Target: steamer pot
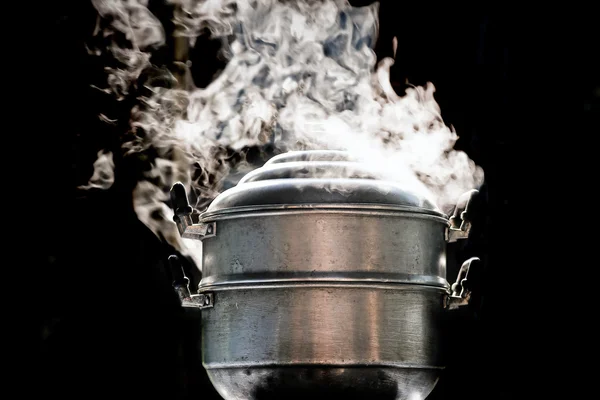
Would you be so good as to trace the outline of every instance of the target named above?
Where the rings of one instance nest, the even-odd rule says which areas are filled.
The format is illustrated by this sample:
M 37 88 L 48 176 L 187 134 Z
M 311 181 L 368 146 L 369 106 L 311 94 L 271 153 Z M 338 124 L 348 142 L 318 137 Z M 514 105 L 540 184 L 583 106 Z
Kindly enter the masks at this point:
M 249 173 L 234 187 L 220 194 L 194 224 L 183 185 L 176 183 L 171 192 L 175 210 L 175 221 L 183 237 L 203 240 L 202 278 L 196 295 L 181 295 L 184 306 L 202 309 L 202 350 L 203 364 L 215 388 L 224 399 L 306 398 L 313 395 L 330 397 L 384 399 L 424 399 L 434 387 L 444 365 L 440 355 L 440 318 L 448 310 L 468 303 L 470 293 L 463 285 L 473 258 L 462 265 L 457 282 L 451 287 L 446 279 L 446 243 L 468 237 L 470 226 L 467 215 L 469 201 L 478 192 L 474 190 L 462 195 L 452 216 L 446 216 L 430 201 L 393 183 L 379 180 L 367 169 L 340 151 L 302 151 L 282 154 L 271 159 L 262 167 Z

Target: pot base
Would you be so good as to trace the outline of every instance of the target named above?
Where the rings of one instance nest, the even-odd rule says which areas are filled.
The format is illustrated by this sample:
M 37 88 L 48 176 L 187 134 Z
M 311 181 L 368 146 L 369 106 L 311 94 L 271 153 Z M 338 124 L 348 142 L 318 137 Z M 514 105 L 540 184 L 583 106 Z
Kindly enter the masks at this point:
M 220 368 L 207 370 L 212 383 L 221 396 L 227 400 L 257 400 L 292 399 L 341 398 L 345 400 L 362 399 L 414 400 L 423 400 L 430 394 L 438 380 L 440 369 L 434 368 L 403 368 L 374 366 L 366 367 L 355 366 L 343 367 L 304 366 L 300 367 L 278 366 L 279 367 Z

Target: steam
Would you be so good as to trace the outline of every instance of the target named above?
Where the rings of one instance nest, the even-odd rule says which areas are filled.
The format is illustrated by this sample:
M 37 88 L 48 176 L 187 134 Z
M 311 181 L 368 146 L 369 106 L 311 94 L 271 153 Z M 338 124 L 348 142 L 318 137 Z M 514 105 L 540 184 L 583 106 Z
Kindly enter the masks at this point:
M 150 64 L 151 51 L 164 43 L 164 31 L 160 22 L 147 8 L 148 0 L 91 0 L 99 15 L 95 35 L 103 38 L 105 49 L 94 49 L 94 54 L 99 54 L 104 50 L 109 52 L 114 58 L 116 66 L 107 66 L 106 71 L 108 75 L 107 82 L 110 88 L 104 89 L 107 93 L 113 92 L 120 101 L 130 92 L 131 87 L 143 72 Z
M 358 8 L 351 7 L 345 0 L 204 0 L 166 0 L 177 7 L 174 17 L 178 35 L 186 37 L 192 42 L 206 28 L 223 43 L 223 55 L 229 59 L 226 67 L 210 85 L 202 89 L 194 87 L 188 71 L 186 84 L 180 85 L 168 69 L 150 65 L 150 55 L 164 40 L 164 31 L 143 0 L 92 0 L 99 14 L 98 34 L 107 40 L 105 50 L 111 53 L 119 66 L 107 68 L 109 86 L 104 89 L 123 99 L 136 88 L 143 73 L 151 71 L 132 114 L 130 138 L 122 145 L 123 156 L 129 156 L 153 149 L 157 156 L 133 193 L 135 209 L 139 219 L 157 234 L 184 252 L 186 247 L 179 238 L 166 203 L 166 192 L 175 181 L 182 181 L 197 199 L 195 206 L 201 210 L 222 190 L 223 180 L 244 165 L 243 154 L 235 163 L 228 160 L 246 147 L 271 145 L 279 152 L 310 149 L 346 150 L 354 158 L 368 165 L 382 179 L 398 182 L 430 199 L 444 210 L 453 205 L 462 192 L 481 186 L 484 172 L 464 153 L 453 149 L 458 136 L 442 119 L 432 85 L 410 88 L 402 98 L 393 91 L 388 73 L 395 60 L 385 59 L 377 65 L 373 50 L 378 30 L 378 3 Z M 106 162 L 97 163 L 106 175 Z
M 105 190 L 111 187 L 114 182 L 114 165 L 112 152 L 106 152 L 100 151 L 97 155 L 97 159 L 94 163 L 94 172 L 87 185 L 79 187 L 82 189 L 86 190 L 94 188 Z

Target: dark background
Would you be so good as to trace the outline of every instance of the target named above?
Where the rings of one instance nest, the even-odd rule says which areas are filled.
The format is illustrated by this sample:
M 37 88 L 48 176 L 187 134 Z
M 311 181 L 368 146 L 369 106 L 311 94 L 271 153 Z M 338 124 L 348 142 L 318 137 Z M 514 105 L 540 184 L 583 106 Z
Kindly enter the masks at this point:
M 34 364 L 37 391 L 66 398 L 102 395 L 178 399 L 217 398 L 205 376 L 196 349 L 198 345 L 197 316 L 183 313 L 171 288 L 165 258 L 174 251 L 161 242 L 136 219 L 131 202 L 131 190 L 146 161 L 138 159 L 116 159 L 116 184 L 108 191 L 77 192 L 76 187 L 88 181 L 98 149 L 116 149 L 127 124 L 133 96 L 120 102 L 90 87 L 92 83 L 102 86 L 106 79 L 103 57 L 91 57 L 84 46 L 96 23 L 96 11 L 86 1 L 54 2 L 46 15 L 50 24 L 39 47 L 45 61 L 39 64 L 38 76 L 53 97 L 42 109 L 47 134 L 43 135 L 49 160 L 43 170 L 45 221 L 55 227 L 56 234 L 47 235 L 40 245 L 45 253 L 37 273 L 39 298 L 44 301 L 35 308 L 39 331 L 39 358 Z M 436 87 L 436 97 L 447 124 L 453 124 L 461 138 L 455 147 L 464 150 L 485 171 L 486 181 L 477 200 L 472 236 L 466 243 L 450 246 L 448 280 L 453 281 L 461 261 L 475 255 L 482 259 L 474 305 L 445 323 L 448 366 L 430 399 L 501 399 L 526 398 L 532 349 L 537 339 L 523 333 L 524 325 L 515 322 L 531 312 L 513 296 L 505 296 L 512 284 L 509 267 L 515 256 L 511 239 L 514 226 L 511 222 L 515 172 L 512 158 L 521 93 L 513 78 L 522 66 L 514 51 L 516 42 L 523 39 L 516 34 L 514 13 L 500 9 L 469 8 L 455 4 L 436 5 L 420 3 L 398 6 L 396 1 L 383 1 L 380 10 L 380 34 L 376 49 L 379 58 L 391 55 L 392 36 L 398 37 L 398 50 L 391 77 L 397 92 L 402 93 L 406 81 L 420 86 L 430 80 Z M 223 65 L 215 56 L 219 45 L 204 35 L 190 53 L 196 85 L 205 86 Z M 598 88 L 586 92 L 586 119 L 591 123 L 598 112 Z M 154 0 L 151 8 L 168 27 L 168 8 Z M 122 121 L 114 125 L 103 124 L 96 116 L 101 112 Z M 158 53 L 154 61 L 169 64 L 169 48 Z M 188 259 L 185 265 L 195 287 L 198 277 Z

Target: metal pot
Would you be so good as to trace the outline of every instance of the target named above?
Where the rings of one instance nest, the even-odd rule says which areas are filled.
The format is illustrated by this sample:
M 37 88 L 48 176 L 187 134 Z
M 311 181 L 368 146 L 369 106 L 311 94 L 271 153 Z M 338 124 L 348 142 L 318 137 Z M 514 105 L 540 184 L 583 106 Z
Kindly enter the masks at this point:
M 183 237 L 203 240 L 202 278 L 197 295 L 184 297 L 184 306 L 202 308 L 202 342 L 203 364 L 215 388 L 226 399 L 304 398 L 314 394 L 350 398 L 423 399 L 432 391 L 444 366 L 440 356 L 440 318 L 446 310 L 468 303 L 469 293 L 462 286 L 473 258 L 463 264 L 456 284 L 451 288 L 446 279 L 446 243 L 468 237 L 470 225 L 466 217 L 467 206 L 475 190 L 462 195 L 452 217 L 448 218 L 430 202 L 396 184 L 375 179 L 373 174 L 341 152 L 310 151 L 287 153 L 274 157 L 262 167 L 248 174 L 234 187 L 219 195 L 194 224 L 182 184 L 173 188 L 172 197 L 176 205 L 175 220 Z

